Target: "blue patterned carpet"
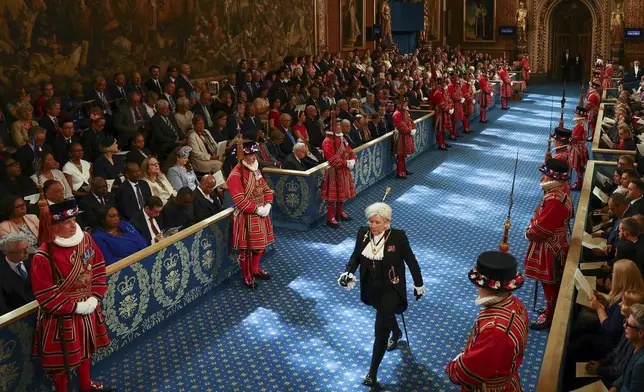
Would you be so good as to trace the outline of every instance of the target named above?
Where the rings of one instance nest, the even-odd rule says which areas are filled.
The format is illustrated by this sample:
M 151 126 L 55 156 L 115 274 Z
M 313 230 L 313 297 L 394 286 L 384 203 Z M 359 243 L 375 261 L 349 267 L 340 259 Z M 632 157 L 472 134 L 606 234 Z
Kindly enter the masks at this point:
M 334 231 L 321 224 L 308 233 L 278 230 L 276 249 L 264 262 L 275 278 L 252 293 L 242 287 L 240 279 L 234 278 L 143 338 L 95 367 L 93 374 L 100 381 L 124 391 L 363 391 L 368 389 L 360 384 L 368 369 L 372 345 L 375 311 L 360 302 L 358 288 L 348 293 L 337 285 L 336 279 L 343 270 L 353 246 L 358 227 L 364 223 L 363 210 L 369 204 L 380 199 L 386 186 L 393 187 L 388 200 L 394 208 L 394 226 L 406 230 L 422 268 L 428 292 L 419 302 L 413 301 L 410 290 L 410 308 L 405 314 L 412 350 L 403 349 L 386 354 L 378 377 L 388 391 L 458 391 L 445 375 L 444 366 L 463 347 L 478 310 L 474 303 L 476 291 L 466 276 L 481 251 L 497 249 L 506 215 L 515 154 L 518 147 L 520 156 L 510 239 L 511 252 L 522 264 L 527 245 L 523 232 L 541 197 L 537 167 L 543 160 L 550 123 L 552 95 L 555 103 L 553 125 L 558 121 L 561 89 L 557 86 L 532 86 L 522 102 L 512 102 L 510 111 L 493 110 L 488 125 L 473 123 L 474 134 L 461 138 L 449 152 L 431 151 L 416 159 L 409 168 L 414 173 L 408 181 L 383 180 L 348 205 L 348 212 L 357 218 Z M 523 388 L 534 392 L 547 337 L 547 332 L 532 332 L 521 372 Z M 529 281 L 517 294 L 531 311 L 533 282 Z M 572 90 L 565 113 L 569 124 L 577 98 Z

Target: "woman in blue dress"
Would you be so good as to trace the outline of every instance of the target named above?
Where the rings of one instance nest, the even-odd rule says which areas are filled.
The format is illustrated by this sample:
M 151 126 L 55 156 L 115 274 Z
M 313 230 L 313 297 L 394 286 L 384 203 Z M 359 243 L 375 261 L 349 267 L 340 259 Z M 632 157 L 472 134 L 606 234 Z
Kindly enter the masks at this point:
M 130 223 L 120 220 L 119 214 L 116 208 L 108 206 L 99 211 L 98 216 L 99 228 L 91 235 L 104 256 L 106 265 L 109 265 L 143 249 L 148 245 L 141 235 Z

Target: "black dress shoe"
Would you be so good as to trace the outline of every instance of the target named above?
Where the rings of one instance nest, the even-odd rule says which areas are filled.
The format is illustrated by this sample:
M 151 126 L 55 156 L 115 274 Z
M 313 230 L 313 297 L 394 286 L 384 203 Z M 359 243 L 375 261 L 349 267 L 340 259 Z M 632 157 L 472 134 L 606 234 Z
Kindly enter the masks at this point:
M 532 322 L 530 325 L 530 329 L 537 331 L 542 330 L 546 330 L 550 328 L 551 326 L 551 322 L 538 320 L 536 322 Z
M 396 349 L 399 340 L 402 336 L 402 332 L 396 334 L 394 334 L 391 336 L 388 342 L 387 351 L 392 351 Z
M 263 270 L 258 270 L 260 271 L 256 274 L 254 274 L 254 276 L 256 279 L 263 280 L 270 280 L 272 277 L 268 272 Z
M 439 146 L 439 150 L 443 151 L 447 151 L 447 148 L 444 146 Z
M 445 146 L 445 147 L 450 148 L 453 146 L 451 145 L 446 143 Z
M 372 379 L 371 375 L 367 375 L 364 379 L 362 383 L 363 385 L 371 387 L 375 385 L 378 382 L 374 379 Z
M 339 228 L 339 223 L 334 219 L 330 221 L 327 221 L 327 226 L 331 227 L 332 228 Z
M 342 212 L 342 213 L 338 218 L 338 220 L 347 221 L 351 221 L 353 220 L 346 212 Z
M 408 175 L 412 175 L 414 173 L 408 170 L 406 170 L 406 174 Z
M 406 180 L 407 178 L 407 176 L 403 176 L 399 174 L 395 177 L 398 179 L 401 179 Z
M 116 392 L 115 388 L 106 387 L 104 386 L 100 383 L 94 381 L 90 381 L 90 388 L 89 390 L 85 390 L 79 389 L 80 392 L 109 392 Z

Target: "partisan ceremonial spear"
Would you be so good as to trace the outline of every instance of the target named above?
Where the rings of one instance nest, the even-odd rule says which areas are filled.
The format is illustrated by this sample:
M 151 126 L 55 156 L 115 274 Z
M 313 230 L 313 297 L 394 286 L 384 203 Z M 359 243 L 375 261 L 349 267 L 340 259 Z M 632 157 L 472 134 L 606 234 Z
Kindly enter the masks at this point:
M 566 79 L 564 79 L 563 96 L 562 95 L 561 106 L 561 111 L 559 125 L 557 125 L 561 128 L 565 127 L 564 126 L 564 111 L 566 100 L 566 93 L 565 95 L 566 87 Z
M 508 244 L 509 231 L 511 227 L 511 212 L 513 207 L 514 199 L 514 193 L 516 178 L 518 167 L 518 161 L 519 151 L 517 148 L 517 152 L 515 160 L 514 171 L 511 189 L 509 201 L 509 207 L 507 216 L 504 225 L 504 231 L 502 241 L 499 246 L 499 250 L 505 253 L 509 253 L 509 242 Z
M 547 150 L 545 156 L 545 161 L 543 162 L 547 162 L 548 159 L 552 158 L 551 147 L 552 149 L 552 137 L 550 133 L 551 132 L 552 124 L 552 116 L 554 104 L 554 97 L 552 97 L 551 102 L 551 111 L 550 122 L 548 130 L 549 137 L 548 138 Z

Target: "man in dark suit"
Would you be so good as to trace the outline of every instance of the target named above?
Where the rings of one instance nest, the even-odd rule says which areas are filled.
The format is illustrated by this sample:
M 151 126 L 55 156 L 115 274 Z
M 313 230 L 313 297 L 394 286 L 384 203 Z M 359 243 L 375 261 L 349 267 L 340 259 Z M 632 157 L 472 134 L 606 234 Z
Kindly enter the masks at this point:
M 248 70 L 244 73 L 244 80 L 242 84 L 241 82 L 240 88 L 242 92 L 243 90 L 246 94 L 248 99 L 248 102 L 252 102 L 252 101 L 258 92 L 257 90 L 256 92 L 256 87 L 253 82 L 252 77 L 252 71 Z
M 149 149 L 145 147 L 145 138 L 143 134 L 139 132 L 134 138 L 131 143 L 132 147 L 126 156 L 126 162 L 134 162 L 141 166 L 142 162 L 152 154 L 152 153 Z
M 282 169 L 304 171 L 308 169 L 304 161 L 308 151 L 307 145 L 301 142 L 297 142 L 293 148 L 293 152 L 288 155 L 282 164 Z
M 189 227 L 195 223 L 193 203 L 193 191 L 188 187 L 183 187 L 177 191 L 177 195 L 172 199 L 167 202 L 162 211 L 160 216 L 162 221 L 170 223 L 174 226 L 180 226 L 182 230 Z
M 203 117 L 205 122 L 206 129 L 211 130 L 214 124 L 215 118 L 215 112 L 212 111 L 211 102 L 211 93 L 207 90 L 202 92 L 199 101 L 193 105 L 191 110 L 195 115 L 199 115 Z
M 83 210 L 82 219 L 82 228 L 87 231 L 93 231 L 99 226 L 98 215 L 99 210 L 107 206 L 116 206 L 114 195 L 110 192 L 108 192 L 108 186 L 106 180 L 101 177 L 93 177 L 91 184 L 91 190 L 89 194 L 80 199 L 79 206 Z
M 261 120 L 256 114 L 256 108 L 254 104 L 247 104 L 246 109 L 246 117 L 242 125 L 242 133 L 249 136 L 249 138 L 255 140 L 258 132 L 263 130 L 263 125 Z
M 149 146 L 150 150 L 163 160 L 175 147 L 185 144 L 185 136 L 178 125 L 174 116 L 170 116 L 169 103 L 164 100 L 159 100 L 156 104 L 157 113 L 150 119 L 149 125 L 150 129 Z
M 69 152 L 70 148 L 73 143 L 80 143 L 81 141 L 80 137 L 74 133 L 75 131 L 73 121 L 65 121 L 62 125 L 62 129 L 59 135 L 57 135 L 52 145 L 54 157 L 59 164 L 61 168 L 70 160 Z
M 140 73 L 135 71 L 132 74 L 130 82 L 126 87 L 126 92 L 129 98 L 129 93 L 134 91 L 138 93 L 141 98 L 141 102 L 145 101 L 146 90 L 142 83 L 142 79 Z
M 283 143 L 279 146 L 285 156 L 291 153 L 296 142 L 295 136 L 290 128 L 292 120 L 291 116 L 285 113 L 280 116 L 280 124 L 279 131 L 282 132 L 285 137 Z
M 115 194 L 116 206 L 123 218 L 129 221 L 137 212 L 143 209 L 145 203 L 152 195 L 149 185 L 146 181 L 140 180 L 141 176 L 141 170 L 138 164 L 131 162 L 127 164 L 126 173 L 126 180 L 118 188 Z
M 17 233 L 9 233 L 0 240 L 0 284 L 0 311 L 0 315 L 18 308 L 34 300 L 35 298 L 32 289 L 30 274 L 30 269 L 32 257 L 28 252 L 29 244 L 27 237 L 23 234 Z
M 351 131 L 352 125 L 350 121 L 345 119 L 341 121 L 341 129 L 345 139 L 348 143 L 351 148 L 353 149 L 357 147 L 359 145 L 357 141 L 353 139 L 351 135 Z
M 642 76 L 644 76 L 644 71 L 641 66 L 639 61 L 635 60 L 632 67 L 628 69 L 628 70 L 625 76 L 625 80 L 627 83 L 627 89 L 631 90 L 634 88 L 638 88 L 641 80 Z
M 202 177 L 198 188 L 194 191 L 193 202 L 194 217 L 197 222 L 202 221 L 214 215 L 223 210 L 219 196 L 214 192 L 216 181 L 212 175 L 207 175 Z
M 96 106 L 100 107 L 103 111 L 105 117 L 109 120 L 113 114 L 111 106 L 113 99 L 107 90 L 107 83 L 104 77 L 100 76 L 95 78 L 94 88 L 85 94 L 85 100 L 89 101 L 93 100 L 92 106 Z
M 52 145 L 56 137 L 60 132 L 60 122 L 59 118 L 61 110 L 60 100 L 57 98 L 52 98 L 44 102 L 45 115 L 40 118 L 38 122 L 40 126 L 46 130 L 46 139 L 48 144 Z
M 181 73 L 177 78 L 175 82 L 177 88 L 183 88 L 186 93 L 186 96 L 190 96 L 194 90 L 194 87 L 190 81 L 190 76 L 191 70 L 189 64 L 181 64 Z
M 146 199 L 143 208 L 135 213 L 130 220 L 130 222 L 137 230 L 147 242 L 150 245 L 154 244 L 164 239 L 163 231 L 165 227 L 160 216 L 163 206 L 161 199 L 155 196 L 151 196 Z
M 349 132 L 351 140 L 353 140 L 356 145 L 359 146 L 366 143 L 367 141 L 364 136 L 363 131 L 365 124 L 364 118 L 360 115 L 356 115 L 354 121 L 351 125 L 351 128 Z
M 561 62 L 562 74 L 562 80 L 570 80 L 570 73 L 571 67 L 573 64 L 572 57 L 570 54 L 569 49 L 566 49 L 565 53 L 563 54 Z
M 212 112 L 216 114 L 221 111 L 228 115 L 232 114 L 234 109 L 230 91 L 225 90 L 221 90 L 218 96 L 212 100 L 211 106 Z
M 104 138 L 107 136 L 104 130 L 105 126 L 105 118 L 98 118 L 93 120 L 89 129 L 84 131 L 81 137 L 81 143 L 83 144 L 84 154 L 84 159 L 90 162 L 95 162 L 96 158 L 101 154 L 100 149 L 101 144 Z
M 583 77 L 584 68 L 583 64 L 583 60 L 580 54 L 578 52 L 574 58 L 573 58 L 572 62 L 572 66 L 574 70 L 574 80 L 579 81 L 581 81 Z
M 226 84 L 222 89 L 222 91 L 227 91 L 230 93 L 231 105 L 234 106 L 237 102 L 237 98 L 238 90 L 236 86 L 236 78 L 235 74 L 231 74 L 231 75 L 227 81 L 226 80 Z
M 118 135 L 118 143 L 121 148 L 125 150 L 129 149 L 130 143 L 137 133 L 143 129 L 149 120 L 147 112 L 141 102 L 141 97 L 139 93 L 135 91 L 133 91 L 128 94 L 128 101 L 120 106 L 114 117 L 113 123 Z
M 370 116 L 370 120 L 368 126 L 371 137 L 372 140 L 379 137 L 384 135 L 387 133 L 386 128 L 385 122 L 381 118 L 379 114 L 375 114 Z
M 145 86 L 148 91 L 155 91 L 158 95 L 162 95 L 164 88 L 164 83 L 159 80 L 160 74 L 160 67 L 157 65 L 153 65 L 149 67 L 150 78 L 145 82 Z
M 159 96 L 159 100 L 166 100 L 169 104 L 169 109 L 171 113 L 176 113 L 176 101 L 174 96 L 176 89 L 176 85 L 170 81 L 166 81 L 164 88 L 164 92 Z
M 38 126 L 33 126 L 28 132 L 30 142 L 21 147 L 13 154 L 13 158 L 20 163 L 20 166 L 24 175 L 28 177 L 35 173 L 37 165 L 39 167 L 40 163 L 38 163 L 46 152 L 53 153 L 50 145 L 46 143 L 46 131 L 42 128 Z
M 322 143 L 325 137 L 324 132 L 318 120 L 318 115 L 317 111 L 313 105 L 308 105 L 305 110 L 306 117 L 304 125 L 305 125 L 309 139 L 309 142 L 312 147 L 321 148 Z
M 112 107 L 117 108 L 121 105 L 126 103 L 128 100 L 127 94 L 125 89 L 126 85 L 126 76 L 122 73 L 115 73 L 113 80 L 113 85 L 110 86 L 109 91 L 112 99 L 118 100 L 113 103 Z
M 270 155 L 276 159 L 277 161 L 282 162 L 286 159 L 287 154 L 284 153 L 281 147 L 283 143 L 286 136 L 279 130 L 274 130 L 272 131 L 270 139 L 265 142 L 265 148 L 269 151 Z

